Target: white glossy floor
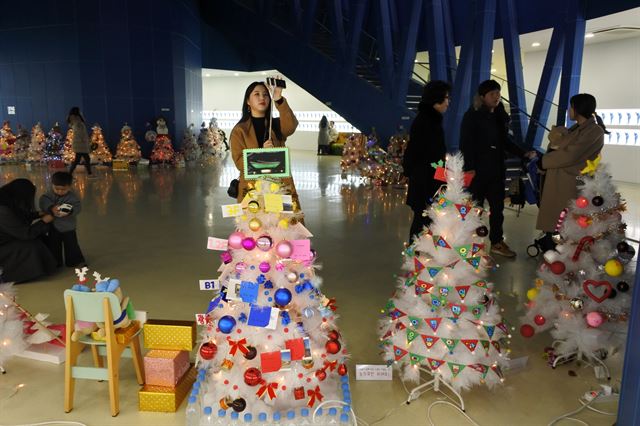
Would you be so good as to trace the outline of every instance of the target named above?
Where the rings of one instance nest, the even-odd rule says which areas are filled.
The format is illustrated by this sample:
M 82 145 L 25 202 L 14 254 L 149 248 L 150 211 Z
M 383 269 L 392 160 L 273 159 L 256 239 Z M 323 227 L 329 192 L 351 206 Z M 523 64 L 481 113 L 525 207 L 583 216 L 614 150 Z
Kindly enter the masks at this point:
M 125 172 L 99 171 L 99 179 L 89 180 L 79 172 L 76 186 L 84 202 L 79 228 L 80 242 L 91 268 L 118 279 L 138 310 L 148 310 L 150 318 L 191 319 L 206 306 L 206 297 L 197 289 L 197 279 L 214 276 L 220 262 L 216 254 L 205 249 L 207 236 L 226 237 L 233 229 L 232 221 L 221 217 L 219 205 L 232 202 L 226 195 L 226 185 L 237 174 L 229 160 L 215 168 L 160 169 Z M 378 315 L 391 290 L 401 262 L 400 250 L 408 232 L 410 213 L 401 190 L 369 188 L 340 180 L 339 159 L 294 152 L 292 164 L 308 228 L 316 235 L 312 242 L 323 265 L 324 293 L 338 299 L 341 329 L 352 354 L 352 363 L 380 363 L 377 345 L 376 324 Z M 0 377 L 0 424 L 9 425 L 58 420 L 82 422 L 89 425 L 184 425 L 184 404 L 177 414 L 145 413 L 137 410 L 137 387 L 132 366 L 125 361 L 121 368 L 121 412 L 117 418 L 110 417 L 107 383 L 77 381 L 74 411 L 66 415 L 63 410 L 63 366 L 14 358 L 6 364 L 8 373 Z M 481 386 L 465 394 L 468 415 L 481 425 L 546 425 L 552 418 L 579 407 L 577 397 L 598 385 L 591 368 L 568 364 L 553 370 L 547 367 L 541 351 L 551 340 L 546 334 L 525 341 L 514 331 L 512 358 L 529 356 L 526 369 L 507 375 L 505 386 L 491 393 Z M 527 258 L 524 249 L 537 233 L 534 229 L 536 208 L 528 207 L 519 216 L 508 210 L 505 228 L 509 244 L 518 251 L 517 261 L 500 261 L 500 268 L 491 278 L 499 287 L 506 318 L 516 325 L 525 291 L 532 285 L 538 260 Z M 441 396 L 427 393 L 409 406 L 402 404 L 407 395 L 401 382 L 351 382 L 355 412 L 369 424 L 387 415 L 378 425 L 427 425 L 427 407 Z M 18 286 L 19 302 L 33 312 L 47 312 L 55 322 L 64 322 L 63 291 L 74 283 L 73 270 L 63 269 L 50 278 Z M 620 190 L 630 206 L 626 216 L 632 238 L 637 239 L 640 232 L 640 190 L 636 185 L 622 184 Z M 37 183 L 40 193 L 45 187 L 49 173 L 43 168 L 26 171 L 24 167 L 4 166 L 0 168 L 0 185 L 16 177 L 29 177 Z M 465 425 L 469 422 L 448 406 L 435 406 L 431 415 L 437 425 Z M 612 425 L 615 418 L 586 411 L 578 416 L 590 425 Z M 608 358 L 614 385 L 620 382 L 621 354 Z M 16 395 L 6 398 L 19 383 L 26 384 Z M 614 411 L 617 404 L 601 404 L 600 409 Z

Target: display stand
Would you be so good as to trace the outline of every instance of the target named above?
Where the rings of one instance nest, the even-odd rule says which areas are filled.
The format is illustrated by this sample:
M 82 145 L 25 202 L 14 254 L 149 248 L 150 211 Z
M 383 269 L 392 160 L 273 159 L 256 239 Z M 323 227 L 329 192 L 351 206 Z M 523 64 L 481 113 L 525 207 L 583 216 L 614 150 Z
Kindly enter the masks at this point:
M 417 386 L 410 391 L 407 399 L 406 404 L 410 404 L 414 400 L 418 399 L 421 394 L 432 390 L 435 392 L 440 392 L 455 403 L 459 403 L 458 405 L 463 412 L 465 411 L 464 400 L 460 393 L 455 390 L 450 384 L 440 378 L 442 377 L 438 374 L 434 375 L 431 371 L 421 367 L 418 367 L 420 371 L 427 373 L 432 377 L 432 379 L 424 383 Z M 447 388 L 454 394 L 457 399 L 457 401 L 452 398 L 441 390 L 439 386 L 443 386 Z
M 593 353 L 585 353 L 577 350 L 568 353 L 557 356 L 554 360 L 552 364 L 552 368 L 556 368 L 558 365 L 567 363 L 574 360 L 578 361 L 583 360 L 594 368 L 594 373 L 598 379 L 598 375 L 596 372 L 596 367 L 601 366 L 606 375 L 607 380 L 611 379 L 610 371 L 604 362 L 598 357 Z M 561 343 L 561 341 L 554 341 L 552 346 L 555 350 L 557 344 Z

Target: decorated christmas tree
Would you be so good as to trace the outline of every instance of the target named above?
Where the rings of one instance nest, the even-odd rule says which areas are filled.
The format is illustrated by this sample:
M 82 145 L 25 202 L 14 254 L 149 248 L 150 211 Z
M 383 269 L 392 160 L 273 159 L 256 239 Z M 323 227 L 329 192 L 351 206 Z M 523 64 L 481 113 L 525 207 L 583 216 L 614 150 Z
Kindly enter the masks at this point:
M 22 352 L 27 346 L 23 330 L 24 325 L 19 311 L 12 302 L 15 298 L 15 290 L 12 283 L 2 283 L 0 270 L 0 372 L 4 373 L 4 363 L 11 357 Z
M 106 164 L 112 162 L 112 155 L 108 147 L 105 142 L 103 133 L 101 127 L 97 123 L 92 127 L 91 142 L 91 149 L 90 156 L 92 164 Z
M 360 163 L 364 157 L 366 152 L 364 134 L 351 134 L 343 146 L 343 151 L 342 158 L 340 163 L 343 177 L 345 177 L 349 174 L 354 174 L 358 172 L 360 167 Z
M 44 148 L 46 137 L 39 122 L 32 128 L 31 135 L 31 140 L 27 154 L 27 162 L 38 162 L 42 161 L 43 157 Z
M 186 161 L 195 161 L 199 160 L 200 156 L 200 149 L 196 141 L 196 138 L 193 130 L 194 128 L 194 124 L 190 124 L 188 128 L 184 132 L 182 148 L 183 149 L 184 157 Z
M 64 142 L 59 125 L 57 122 L 56 122 L 53 128 L 49 131 L 44 148 L 43 161 L 47 162 L 51 161 L 62 160 L 63 156 Z
M 72 128 L 69 127 L 66 135 L 64 144 L 63 153 L 63 160 L 67 165 L 72 163 L 75 158 L 75 153 L 72 146 L 73 138 L 74 133 Z
M 132 128 L 125 123 L 121 130 L 121 134 L 116 153 L 116 159 L 123 160 L 132 163 L 137 163 L 141 157 L 141 150 L 133 135 Z
M 310 233 L 299 220 L 302 213 L 293 213 L 291 197 L 283 195 L 278 182 L 257 181 L 245 204 L 222 206 L 224 217 L 236 216 L 236 229 L 227 240 L 210 239 L 209 248 L 223 250 L 219 279 L 208 283 L 215 293 L 205 312 L 196 316 L 203 326 L 197 364 L 206 374 L 199 389 L 201 405 L 242 414 L 244 419 L 255 419 L 264 424 L 266 415 L 270 421 L 290 411 L 295 418 L 289 421 L 294 425 L 304 410 L 314 409 L 324 400 L 344 401 L 348 397 L 347 360 L 348 355 L 336 324 L 337 318 L 335 301 L 324 296 L 319 289 L 321 280 L 316 274 L 315 253 L 310 246 Z
M 634 273 L 631 262 L 636 250 L 626 241 L 625 228 L 621 214 L 625 209 L 625 205 L 605 165 L 599 165 L 599 157 L 593 161 L 589 161 L 580 178 L 578 197 L 570 202 L 558 221 L 558 244 L 555 250 L 547 251 L 539 269 L 535 287 L 527 291 L 528 302 L 526 315 L 522 319 L 521 334 L 526 337 L 550 328 L 556 342 L 553 353 L 549 353 L 551 364 L 557 356 L 565 358 L 573 354 L 592 360 L 596 357 L 602 358 L 605 351 L 622 347 L 626 337 L 631 301 L 631 289 Z
M 152 164 L 169 164 L 173 165 L 175 162 L 175 153 L 171 143 L 171 139 L 168 133 L 168 130 L 165 119 L 160 117 L 157 121 L 157 128 L 156 130 L 157 134 L 152 152 L 150 158 Z
M 198 139 L 198 143 L 200 147 L 201 159 L 203 163 L 212 163 L 218 158 L 217 154 L 218 154 L 217 148 L 220 144 L 219 139 L 219 134 L 216 127 L 212 127 L 211 121 L 209 127 L 206 128 L 204 127 L 205 123 L 202 124 L 201 132 Z
M 9 121 L 5 121 L 0 129 L 0 161 L 5 162 L 13 161 L 14 159 L 13 151 L 16 138 L 11 129 Z
M 13 146 L 13 153 L 12 153 L 14 161 L 21 162 L 26 161 L 28 154 L 31 142 L 29 132 L 25 129 L 18 125 L 17 133 L 17 137 Z
M 446 171 L 441 167 L 439 171 L 446 181 L 446 187 L 441 187 L 427 213 L 433 222 L 404 253 L 404 274 L 399 280 L 394 294 L 383 310 L 384 318 L 380 322 L 380 336 L 383 358 L 401 372 L 404 380 L 418 382 L 423 371 L 458 391 L 482 383 L 490 387 L 502 382 L 503 378 L 500 366 L 509 353 L 508 346 L 509 330 L 502 318 L 493 290 L 493 284 L 486 280 L 486 265 L 492 261 L 485 253 L 485 238 L 488 232 L 481 220 L 482 209 L 473 206 L 471 197 L 463 188 L 463 157 L 459 154 L 447 158 Z
M 224 132 L 221 131 L 218 126 L 217 119 L 214 117 L 212 117 L 209 123 L 209 131 L 208 135 L 210 144 L 213 148 L 214 155 L 218 157 L 223 157 L 226 151 L 224 141 L 225 137 Z

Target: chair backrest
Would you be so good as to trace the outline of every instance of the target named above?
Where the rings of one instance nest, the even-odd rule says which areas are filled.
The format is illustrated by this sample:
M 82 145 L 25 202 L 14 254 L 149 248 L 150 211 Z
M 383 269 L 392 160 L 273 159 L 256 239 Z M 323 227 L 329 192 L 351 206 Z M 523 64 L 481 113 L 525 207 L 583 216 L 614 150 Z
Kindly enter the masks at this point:
M 71 296 L 73 302 L 75 321 L 100 322 L 104 322 L 103 299 L 108 298 L 110 303 L 113 319 L 120 317 L 122 310 L 120 306 L 120 302 L 115 294 L 108 292 L 83 292 L 68 289 L 64 291 L 65 307 L 67 309 L 66 302 L 67 296 Z

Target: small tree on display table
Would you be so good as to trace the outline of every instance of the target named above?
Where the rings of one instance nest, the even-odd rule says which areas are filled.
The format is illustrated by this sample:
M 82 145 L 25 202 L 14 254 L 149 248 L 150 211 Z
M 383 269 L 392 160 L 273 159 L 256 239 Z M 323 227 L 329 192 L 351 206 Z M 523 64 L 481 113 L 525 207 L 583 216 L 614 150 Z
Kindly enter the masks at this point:
M 157 128 L 156 130 L 157 134 L 152 152 L 150 158 L 152 164 L 162 164 L 175 165 L 175 152 L 172 146 L 166 122 L 162 117 L 157 120 Z
M 141 150 L 133 135 L 132 128 L 125 123 L 121 130 L 120 140 L 117 147 L 116 155 L 116 159 L 123 160 L 129 163 L 137 163 L 141 157 Z
M 103 133 L 101 128 L 97 123 L 92 127 L 91 144 L 91 149 L 90 156 L 92 164 L 102 164 L 104 165 L 112 163 L 112 155 L 108 147 L 105 142 Z
M 38 162 L 42 161 L 43 157 L 44 147 L 46 138 L 40 123 L 33 126 L 31 133 L 31 140 L 27 155 L 27 162 Z

